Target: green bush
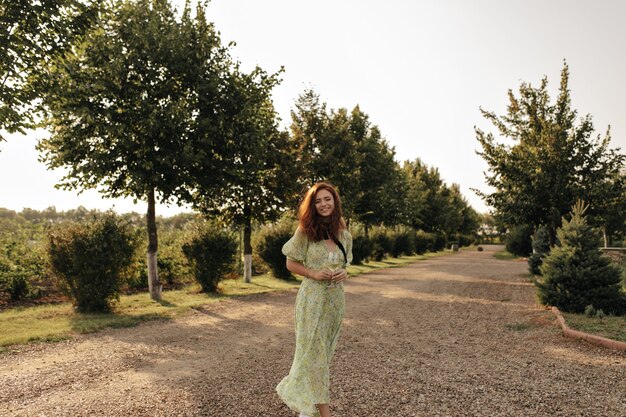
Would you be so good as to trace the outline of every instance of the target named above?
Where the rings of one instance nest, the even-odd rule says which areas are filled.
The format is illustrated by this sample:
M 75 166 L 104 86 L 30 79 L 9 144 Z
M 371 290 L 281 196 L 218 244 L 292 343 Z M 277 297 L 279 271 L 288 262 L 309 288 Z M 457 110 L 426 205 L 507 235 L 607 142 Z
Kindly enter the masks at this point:
M 269 267 L 275 277 L 286 280 L 293 279 L 292 273 L 287 269 L 285 256 L 282 252 L 283 245 L 292 237 L 294 232 L 291 227 L 277 225 L 267 227 L 262 231 L 257 244 L 257 252 L 261 258 Z
M 16 301 L 21 300 L 27 297 L 32 298 L 40 297 L 43 293 L 42 288 L 38 285 L 43 277 L 44 279 L 45 264 L 44 257 L 45 253 L 40 245 L 34 244 L 25 236 L 18 240 L 14 235 L 0 244 L 0 292 L 5 292 L 9 294 L 11 300 Z
M 540 268 L 543 278 L 536 281 L 540 301 L 544 304 L 556 306 L 563 311 L 575 313 L 583 313 L 590 304 L 597 310 L 601 310 L 610 314 L 620 315 L 626 312 L 626 297 L 621 284 L 621 270 L 606 257 L 601 255 L 599 248 L 601 244 L 600 233 L 589 225 L 584 217 L 585 208 L 583 204 L 579 202 L 574 206 L 571 221 L 563 218 L 562 226 L 557 232 L 558 243 L 544 259 Z
M 163 255 L 158 255 L 157 262 L 158 275 L 160 283 L 164 283 L 171 288 L 179 285 L 179 275 L 182 268 L 175 260 Z M 149 287 L 147 266 L 145 260 L 142 258 L 136 261 L 133 269 L 138 272 L 129 276 L 126 283 L 129 290 L 147 290 Z
M 137 291 L 141 291 L 148 290 L 149 286 L 148 281 L 147 267 L 145 261 L 141 261 L 139 262 L 135 262 L 134 267 L 132 268 L 134 272 L 127 277 L 125 290 Z
M 505 245 L 508 252 L 517 256 L 525 257 L 530 255 L 532 251 L 532 246 L 531 237 L 533 233 L 532 227 L 527 225 L 517 225 L 511 227 L 507 236 Z
M 372 240 L 373 245 L 372 250 L 372 255 L 375 261 L 382 261 L 387 255 L 392 253 L 394 244 L 392 238 L 383 230 L 379 230 L 373 235 Z
M 164 256 L 158 256 L 157 262 L 158 274 L 160 282 L 166 283 L 170 288 L 176 284 L 177 273 L 178 267 L 174 259 Z
M 10 295 L 11 299 L 15 301 L 23 299 L 27 297 L 30 293 L 29 273 L 22 271 L 14 271 L 5 275 L 6 290 Z
M 471 245 L 475 243 L 477 243 L 477 239 L 474 237 L 476 236 L 459 234 L 455 237 L 458 242 L 460 247 L 466 247 Z
M 434 247 L 435 240 L 433 235 L 429 233 L 420 230 L 415 232 L 414 239 L 415 249 L 415 253 L 419 254 L 423 254 Z
M 353 246 L 352 250 L 353 254 L 353 260 L 351 264 L 360 265 L 372 256 L 373 248 L 373 242 L 368 238 L 363 235 L 357 235 L 353 237 Z
M 195 278 L 201 286 L 203 291 L 208 293 L 217 291 L 218 283 L 227 273 L 233 269 L 236 261 L 235 258 L 238 252 L 238 246 L 237 239 L 230 233 L 213 224 L 200 224 L 188 242 L 184 243 L 182 249 L 189 262 Z
M 25 298 L 30 292 L 30 287 L 28 279 L 29 278 L 29 274 L 19 268 L 12 262 L 4 258 L 0 258 L 0 291 L 7 292 L 12 300 L 15 301 Z
M 397 258 L 404 255 L 410 256 L 415 253 L 415 234 L 409 231 L 404 230 L 393 234 L 392 237 L 393 243 L 393 247 L 391 253 L 392 257 Z
M 77 311 L 82 312 L 103 312 L 110 311 L 112 301 L 118 299 L 121 283 L 133 262 L 138 240 L 137 232 L 132 230 L 129 225 L 118 220 L 113 213 L 108 212 L 85 224 L 64 225 L 48 233 L 48 252 L 51 271 L 58 281 L 62 290 L 71 298 Z
M 532 237 L 532 246 L 533 252 L 528 261 L 530 272 L 535 275 L 541 275 L 540 267 L 543 262 L 543 258 L 550 252 L 550 238 L 548 230 L 545 226 L 539 226 Z
M 30 274 L 26 271 L 22 270 L 7 262 L 0 262 L 0 290 L 8 293 L 11 300 L 16 301 L 26 298 L 30 293 L 30 285 L 29 280 Z
M 436 252 L 441 251 L 445 249 L 447 244 L 447 237 L 441 234 L 435 234 L 434 236 L 434 240 L 430 249 L 432 252 Z

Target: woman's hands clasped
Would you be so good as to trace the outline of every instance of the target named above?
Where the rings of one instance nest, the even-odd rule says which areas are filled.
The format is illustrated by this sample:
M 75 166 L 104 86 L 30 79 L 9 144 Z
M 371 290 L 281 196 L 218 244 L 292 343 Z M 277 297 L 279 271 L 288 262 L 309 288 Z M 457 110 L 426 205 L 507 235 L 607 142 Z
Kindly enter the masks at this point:
M 310 277 L 317 281 L 322 281 L 334 284 L 343 282 L 347 277 L 348 275 L 346 270 L 342 268 L 337 270 L 334 272 L 327 268 L 320 270 L 314 271 L 314 273 L 310 274 Z
M 331 277 L 329 280 L 330 283 L 335 284 L 343 282 L 347 277 L 348 275 L 346 270 L 342 268 L 338 270 L 336 270 L 333 274 L 331 271 Z

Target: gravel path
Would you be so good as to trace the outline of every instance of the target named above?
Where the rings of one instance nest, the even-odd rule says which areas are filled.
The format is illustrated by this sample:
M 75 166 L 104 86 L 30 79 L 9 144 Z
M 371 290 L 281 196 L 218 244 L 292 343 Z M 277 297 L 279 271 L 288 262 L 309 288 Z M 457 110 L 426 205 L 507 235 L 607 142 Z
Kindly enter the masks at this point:
M 331 408 L 335 417 L 486 416 L 626 416 L 626 355 L 562 337 L 551 314 L 536 305 L 533 286 L 525 279 L 525 262 L 496 260 L 489 251 L 460 253 L 360 276 L 346 283 L 347 308 L 344 325 L 331 372 Z M 289 370 L 293 351 L 293 307 L 296 291 L 246 297 L 213 304 L 173 321 L 147 323 L 135 328 L 110 330 L 65 342 L 26 346 L 0 357 L 0 416 L 137 416 L 294 417 L 274 394 L 274 387 Z

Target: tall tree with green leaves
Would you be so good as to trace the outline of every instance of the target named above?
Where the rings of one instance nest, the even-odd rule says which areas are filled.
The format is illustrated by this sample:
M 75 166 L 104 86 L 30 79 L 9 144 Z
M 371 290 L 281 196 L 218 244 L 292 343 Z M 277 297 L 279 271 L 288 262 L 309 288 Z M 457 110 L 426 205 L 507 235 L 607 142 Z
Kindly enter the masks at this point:
M 442 179 L 437 168 L 429 167 L 419 159 L 412 161 L 405 161 L 403 165 L 403 169 L 409 181 L 409 196 L 416 199 L 408 202 L 412 207 L 409 211 L 409 223 L 412 227 L 426 231 L 445 234 L 447 229 L 446 222 L 449 222 L 450 210 L 450 204 L 449 191 Z
M 354 139 L 358 160 L 358 192 L 354 193 L 354 218 L 364 225 L 366 237 L 371 226 L 382 224 L 395 225 L 403 221 L 406 184 L 395 159 L 395 151 L 382 136 L 380 129 L 369 121 L 369 116 L 362 111 L 357 105 L 352 111 L 350 121 L 351 127 L 350 131 Z
M 28 80 L 40 75 L 45 65 L 53 59 L 71 48 L 91 26 L 95 21 L 98 13 L 96 1 L 60 0 L 31 1 L 25 0 L 3 0 L 0 4 L 0 141 L 4 140 L 1 131 L 25 133 L 25 129 L 32 127 L 35 121 L 34 100 L 40 96 L 40 92 Z
M 295 100 L 294 107 L 291 112 L 291 120 L 290 129 L 293 146 L 296 151 L 297 159 L 297 165 L 300 171 L 298 177 L 303 193 L 306 187 L 326 178 L 317 176 L 320 175 L 315 168 L 315 160 L 316 156 L 320 151 L 318 142 L 318 138 L 322 137 L 325 133 L 328 122 L 328 112 L 326 103 L 321 101 L 319 95 L 311 89 L 307 89 Z
M 404 185 L 402 176 L 394 159 L 395 151 L 383 138 L 379 128 L 371 123 L 368 115 L 357 106 L 350 112 L 343 108 L 329 110 L 314 91 L 308 89 L 297 100 L 292 115 L 291 131 L 293 140 L 297 147 L 302 175 L 307 183 L 325 180 L 335 184 L 341 194 L 345 213 L 348 220 L 353 218 L 363 223 L 367 231 L 370 226 L 383 223 L 394 224 L 401 223 Z
M 251 240 L 253 222 L 263 223 L 276 220 L 285 209 L 293 202 L 298 191 L 297 182 L 292 181 L 294 177 L 295 153 L 291 150 L 288 133 L 278 130 L 278 118 L 271 99 L 272 88 L 279 82 L 279 73 L 270 75 L 258 67 L 249 74 L 243 73 L 237 65 L 228 77 L 229 81 L 226 85 L 227 104 L 225 108 L 230 116 L 224 123 L 227 140 L 226 164 L 221 174 L 223 178 L 223 186 L 208 195 L 203 185 L 206 181 L 210 182 L 215 174 L 210 168 L 211 164 L 207 164 L 207 169 L 199 172 L 197 191 L 194 195 L 194 206 L 204 213 L 220 216 L 225 220 L 243 228 L 244 281 L 250 282 L 252 273 L 252 247 Z
M 449 215 L 446 219 L 444 229 L 449 237 L 453 237 L 455 234 L 466 235 L 473 235 L 477 233 L 479 225 L 479 218 L 477 213 L 470 205 L 461 192 L 459 184 L 453 183 L 448 187 L 449 211 Z
M 65 189 L 97 189 L 106 197 L 127 197 L 147 201 L 148 255 L 148 274 L 151 298 L 157 300 L 161 297 L 157 269 L 158 240 L 155 213 L 155 201 L 168 202 L 191 201 L 193 179 L 199 170 L 216 172 L 211 182 L 204 182 L 204 192 L 211 193 L 210 188 L 221 184 L 225 146 L 222 133 L 224 122 L 228 117 L 224 112 L 224 79 L 231 66 L 228 54 L 212 24 L 206 21 L 205 6 L 198 5 L 194 17 L 188 1 L 180 19 L 168 0 L 121 1 L 101 16 L 98 24 L 72 52 L 50 63 L 42 87 L 45 91 L 43 101 L 52 135 L 39 143 L 42 159 L 50 169 L 64 167 L 69 171 L 57 187 Z
M 569 68 L 565 63 L 561 73 L 559 93 L 555 102 L 551 102 L 548 92 L 548 80 L 544 77 L 538 89 L 527 83 L 521 83 L 518 96 L 509 90 L 509 103 L 506 114 L 502 116 L 481 109 L 483 116 L 495 125 L 501 136 L 513 144 L 497 143 L 494 135 L 476 128 L 476 136 L 483 150 L 476 152 L 483 157 L 489 166 L 489 171 L 486 175 L 487 184 L 495 190 L 489 193 L 477 191 L 487 204 L 494 208 L 498 217 L 507 225 L 524 224 L 533 226 L 546 225 L 552 238 L 563 217 L 579 198 L 591 204 L 587 214 L 591 225 L 606 227 L 623 227 L 626 212 L 623 197 L 626 189 L 624 178 L 620 173 L 624 166 L 624 157 L 617 149 L 610 149 L 610 130 L 603 136 L 593 137 L 594 129 L 591 116 L 587 115 L 577 120 L 577 112 L 572 109 L 569 86 Z
M 298 160 L 300 167 L 303 186 L 309 186 L 318 181 L 328 181 L 335 185 L 342 196 L 344 213 L 348 221 L 354 214 L 354 205 L 359 193 L 360 159 L 357 138 L 353 135 L 350 115 L 346 109 L 329 110 L 326 104 L 320 101 L 319 95 L 311 90 L 307 90 L 297 99 L 292 115 L 291 132 L 294 145 L 298 151 Z

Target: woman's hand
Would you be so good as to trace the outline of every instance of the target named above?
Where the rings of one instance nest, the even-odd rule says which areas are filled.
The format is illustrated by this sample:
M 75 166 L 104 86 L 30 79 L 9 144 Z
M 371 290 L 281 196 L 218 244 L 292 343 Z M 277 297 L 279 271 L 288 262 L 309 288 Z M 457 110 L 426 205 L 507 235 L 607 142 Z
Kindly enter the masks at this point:
M 317 281 L 329 281 L 333 278 L 333 274 L 329 269 L 325 268 L 326 269 L 318 270 L 312 270 L 312 272 L 308 274 L 308 277 Z
M 346 269 L 341 269 L 337 270 L 332 277 L 330 281 L 333 283 L 340 283 L 345 280 L 348 276 Z

